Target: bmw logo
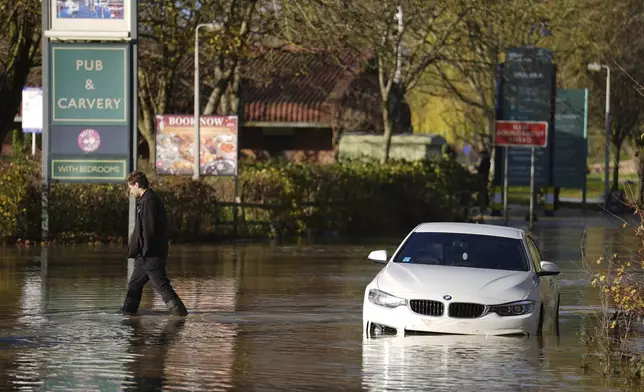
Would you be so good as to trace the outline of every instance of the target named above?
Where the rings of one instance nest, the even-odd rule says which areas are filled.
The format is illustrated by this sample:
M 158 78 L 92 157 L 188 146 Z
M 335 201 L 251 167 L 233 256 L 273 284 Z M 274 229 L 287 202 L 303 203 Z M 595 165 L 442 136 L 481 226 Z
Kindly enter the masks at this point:
M 444 295 L 443 298 L 444 299 L 448 301 L 452 299 L 452 296 L 450 295 Z

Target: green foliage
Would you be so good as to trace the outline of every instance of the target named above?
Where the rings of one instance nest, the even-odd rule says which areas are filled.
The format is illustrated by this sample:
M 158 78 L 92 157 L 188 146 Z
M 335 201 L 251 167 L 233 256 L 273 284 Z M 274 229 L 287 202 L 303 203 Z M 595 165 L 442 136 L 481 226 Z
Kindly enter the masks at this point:
M 348 235 L 381 234 L 407 230 L 412 226 L 424 220 L 458 220 L 460 195 L 464 192 L 473 193 L 475 188 L 473 177 L 459 164 L 449 159 L 433 162 L 391 162 L 385 165 L 375 162 L 365 162 L 328 165 L 296 164 L 288 163 L 280 166 L 256 165 L 243 176 L 244 185 L 259 202 L 279 201 L 288 208 L 274 210 L 273 219 L 287 221 L 287 226 L 283 229 L 288 233 L 301 234 L 308 232 L 334 231 Z
M 230 193 L 231 182 L 224 183 L 221 178 L 209 178 L 196 182 L 187 177 L 153 177 L 150 184 L 164 200 L 168 212 L 171 240 L 178 241 L 213 239 L 228 235 L 269 237 L 274 235 L 289 236 L 335 232 L 344 235 L 381 235 L 405 232 L 421 221 L 465 219 L 460 202 L 463 194 L 476 193 L 475 178 L 455 161 L 445 159 L 433 162 L 392 162 L 385 165 L 375 162 L 326 165 L 302 164 L 244 164 L 239 181 L 240 196 L 245 203 L 237 207 L 238 224 L 236 233 L 232 231 L 233 208 L 222 206 L 220 200 Z M 53 183 L 50 195 L 50 237 L 60 241 L 122 241 L 127 237 L 128 215 L 128 201 L 125 187 L 120 185 Z M 40 234 L 41 200 L 39 163 L 28 159 L 5 162 L 0 180 L 0 237 L 37 239 Z
M 38 186 L 38 166 L 35 161 L 20 159 L 15 160 L 0 160 L 0 237 L 4 237 L 23 236 L 28 233 L 34 233 L 35 228 L 34 226 L 37 203 L 39 201 L 40 189 Z

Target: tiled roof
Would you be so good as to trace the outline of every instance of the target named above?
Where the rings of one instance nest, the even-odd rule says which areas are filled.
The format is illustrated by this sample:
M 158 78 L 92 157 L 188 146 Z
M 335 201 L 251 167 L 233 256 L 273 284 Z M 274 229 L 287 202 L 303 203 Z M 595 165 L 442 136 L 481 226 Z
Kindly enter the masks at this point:
M 244 116 L 246 122 L 281 122 L 314 123 L 328 125 L 332 122 L 335 103 L 357 75 L 360 59 L 356 56 L 336 56 L 323 51 L 304 51 L 289 49 L 275 49 L 262 54 L 249 62 L 242 89 L 242 99 L 244 103 Z

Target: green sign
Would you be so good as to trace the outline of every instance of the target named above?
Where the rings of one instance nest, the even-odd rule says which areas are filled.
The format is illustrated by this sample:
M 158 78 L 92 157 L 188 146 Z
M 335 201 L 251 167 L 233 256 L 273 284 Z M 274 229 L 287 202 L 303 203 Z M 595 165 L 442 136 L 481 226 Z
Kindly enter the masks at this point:
M 503 72 L 500 120 L 521 121 L 542 121 L 551 122 L 552 103 L 554 92 L 554 66 L 552 62 L 552 50 L 543 48 L 510 48 L 507 53 L 506 60 L 503 68 Z M 531 149 L 523 147 L 509 147 L 508 151 L 508 185 L 525 186 L 530 185 L 531 169 Z M 548 135 L 548 143 L 546 148 L 535 148 L 535 182 L 537 186 L 549 185 L 550 180 L 550 165 L 552 142 L 552 126 L 550 125 Z
M 126 178 L 127 160 L 94 160 L 72 159 L 51 159 L 51 179 L 55 180 L 96 181 L 122 181 Z
M 129 70 L 130 58 L 127 44 L 89 44 L 57 43 L 51 45 L 51 109 L 53 125 L 128 125 L 128 119 L 130 74 Z
M 553 168 L 553 186 L 562 188 L 583 189 L 586 183 L 587 163 L 587 113 L 588 89 L 557 89 L 555 119 L 555 124 Z

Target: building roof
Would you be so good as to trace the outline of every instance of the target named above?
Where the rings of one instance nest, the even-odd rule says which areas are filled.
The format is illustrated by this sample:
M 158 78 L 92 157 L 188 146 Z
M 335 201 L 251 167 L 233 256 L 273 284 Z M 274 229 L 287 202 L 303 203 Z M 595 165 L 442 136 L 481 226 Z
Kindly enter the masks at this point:
M 345 95 L 352 84 L 360 75 L 360 71 L 366 59 L 359 54 L 348 55 L 344 54 L 337 55 L 321 50 L 306 50 L 290 48 L 268 50 L 257 56 L 248 63 L 246 74 L 242 87 L 242 97 L 245 123 L 298 123 L 311 126 L 330 126 L 333 121 L 335 107 Z

